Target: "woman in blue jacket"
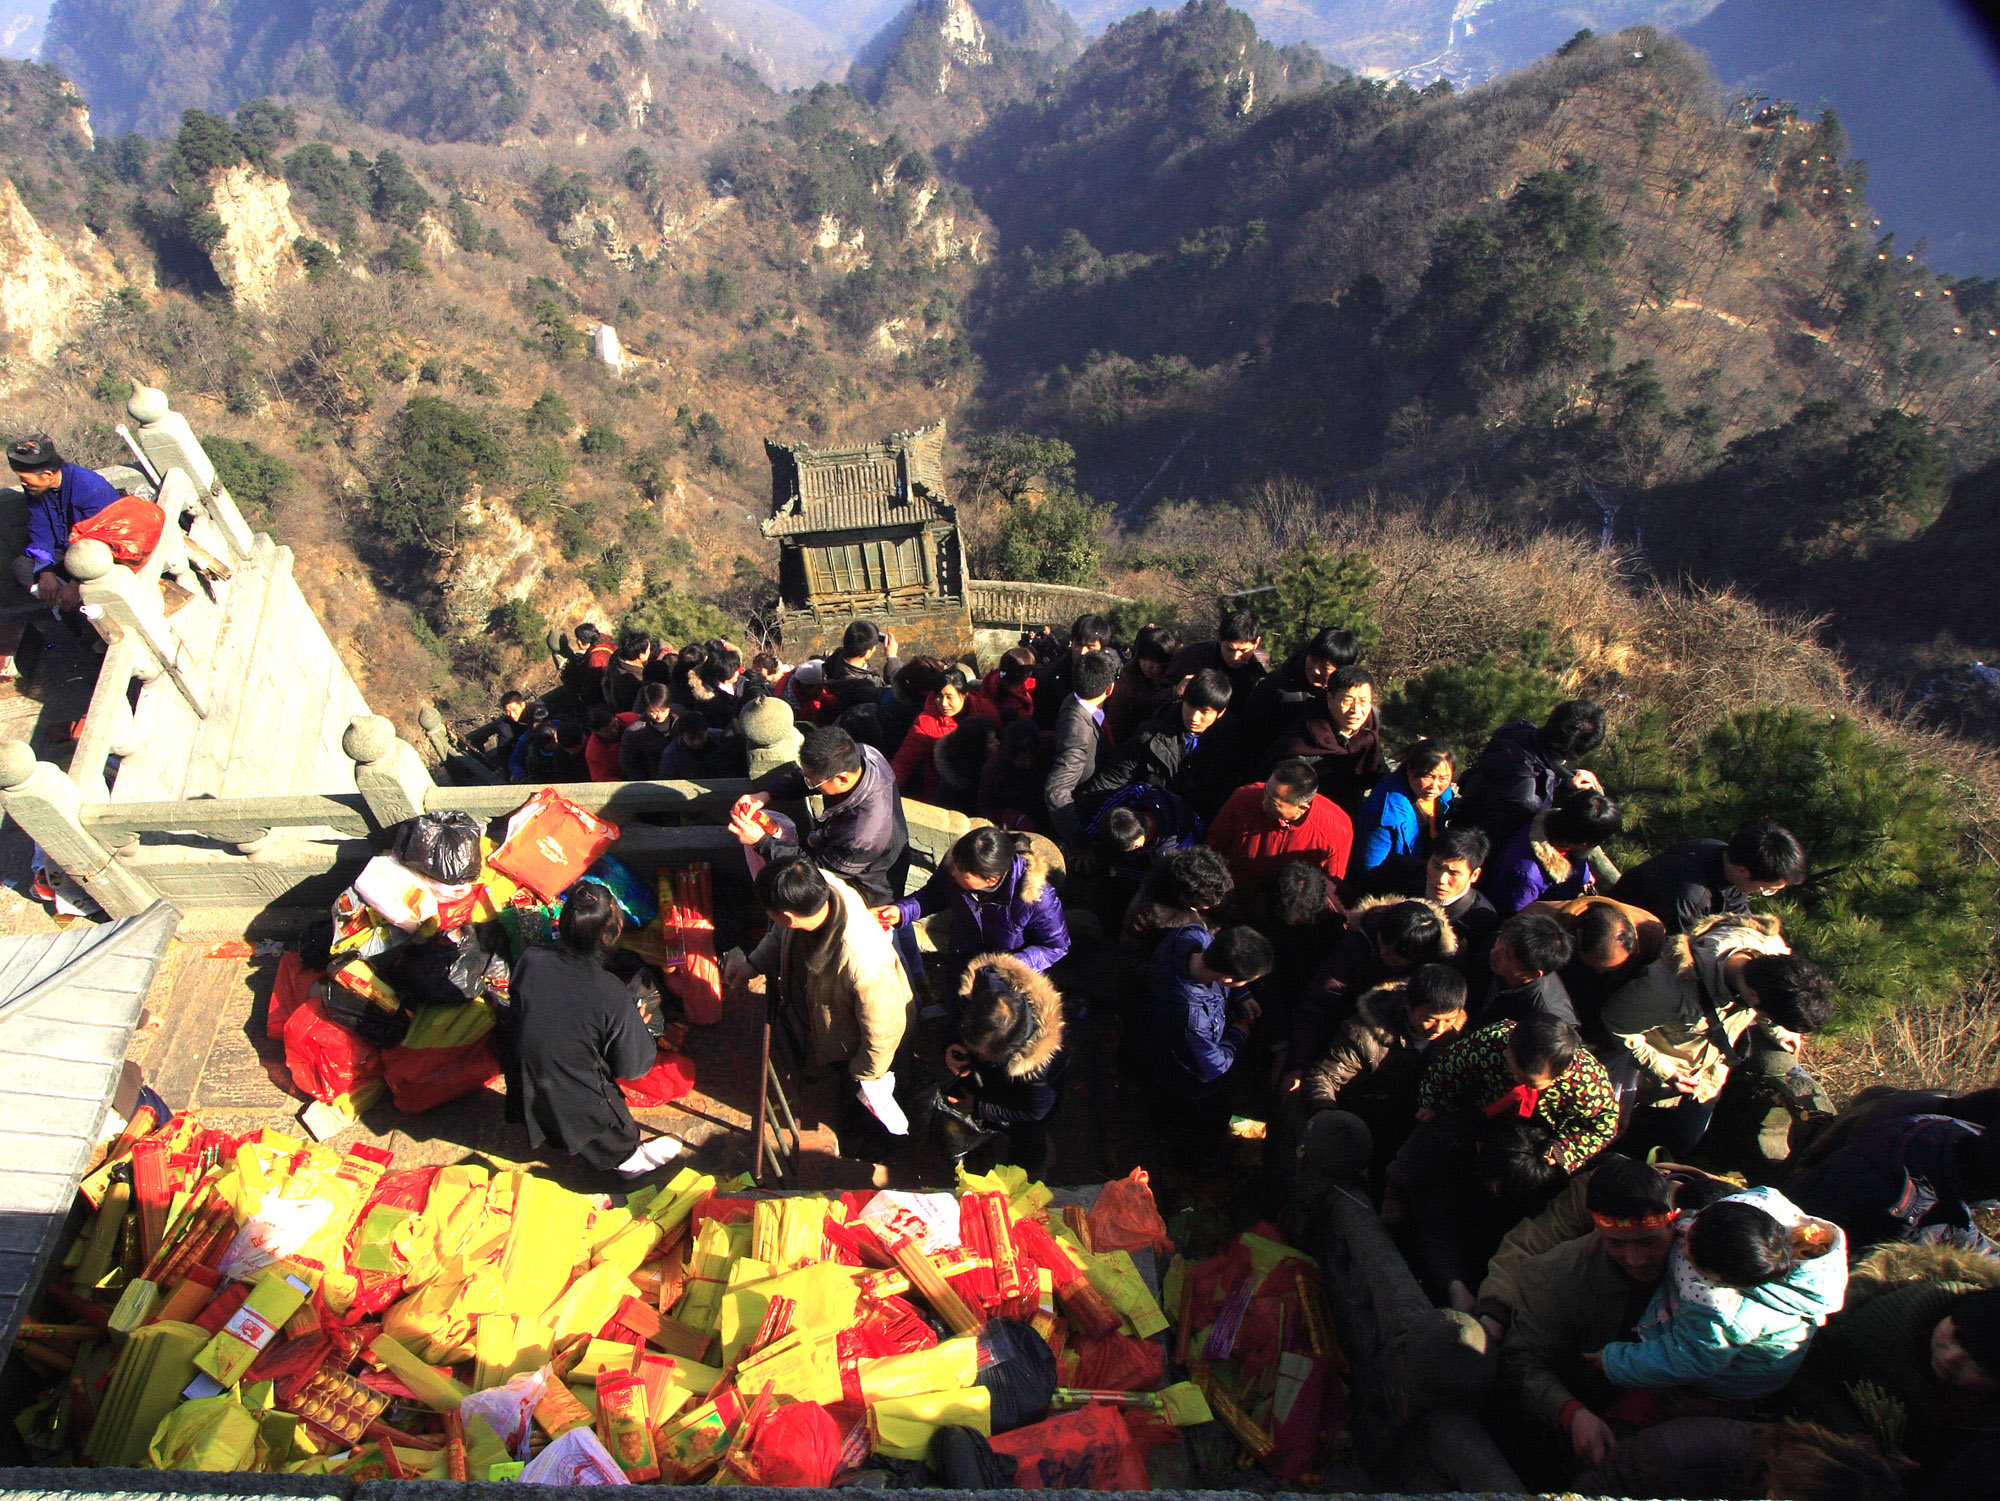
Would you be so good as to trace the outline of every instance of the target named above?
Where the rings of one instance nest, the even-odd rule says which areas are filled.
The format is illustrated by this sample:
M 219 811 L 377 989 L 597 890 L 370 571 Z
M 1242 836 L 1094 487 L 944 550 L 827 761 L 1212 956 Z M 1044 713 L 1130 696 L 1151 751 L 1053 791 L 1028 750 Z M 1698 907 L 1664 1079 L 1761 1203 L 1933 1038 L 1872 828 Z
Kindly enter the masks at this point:
M 1437 831 L 1443 828 L 1455 793 L 1455 752 L 1450 745 L 1435 739 L 1422 739 L 1410 748 L 1397 768 L 1379 780 L 1356 818 L 1351 872 L 1373 869 L 1392 857 L 1424 858 Z
M 947 994 L 953 993 L 957 973 L 977 954 L 1009 954 L 1035 971 L 1047 971 L 1069 951 L 1070 941 L 1063 910 L 1051 880 L 1051 866 L 1030 836 L 983 826 L 959 839 L 929 881 L 914 896 L 876 908 L 877 916 L 889 929 L 942 913 L 947 915 L 940 946 L 948 958 Z

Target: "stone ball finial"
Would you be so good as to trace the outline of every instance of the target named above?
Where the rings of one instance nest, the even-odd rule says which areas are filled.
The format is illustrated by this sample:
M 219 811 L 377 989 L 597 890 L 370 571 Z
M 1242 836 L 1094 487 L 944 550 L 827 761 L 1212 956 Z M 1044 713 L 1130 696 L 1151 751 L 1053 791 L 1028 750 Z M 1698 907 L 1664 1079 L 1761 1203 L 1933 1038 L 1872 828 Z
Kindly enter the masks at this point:
M 373 715 L 361 715 L 354 718 L 343 735 L 342 750 L 357 764 L 366 765 L 382 760 L 390 754 L 396 739 L 393 724 L 385 717 Z
M 442 715 L 435 706 L 426 704 L 418 712 L 418 723 L 420 727 L 427 734 L 440 728 L 443 723 Z
M 17 739 L 0 742 L 0 788 L 12 789 L 23 785 L 36 770 L 37 758 L 32 747 L 27 741 Z
M 161 389 L 137 384 L 126 405 L 128 414 L 135 420 L 143 424 L 150 424 L 162 420 L 171 410 L 169 399 Z
M 74 580 L 86 582 L 102 578 L 110 573 L 114 565 L 113 555 L 107 543 L 93 539 L 83 539 L 69 545 L 64 555 L 64 567 Z

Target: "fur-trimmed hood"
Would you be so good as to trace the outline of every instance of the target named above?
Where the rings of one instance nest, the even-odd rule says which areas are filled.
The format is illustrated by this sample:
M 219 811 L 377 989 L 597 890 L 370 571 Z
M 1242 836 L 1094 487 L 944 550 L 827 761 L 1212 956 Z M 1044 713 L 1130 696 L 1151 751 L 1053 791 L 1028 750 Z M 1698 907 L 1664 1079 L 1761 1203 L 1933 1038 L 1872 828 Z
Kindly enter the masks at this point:
M 1851 1311 L 1880 1295 L 1912 1283 L 1952 1283 L 1974 1288 L 2000 1287 L 2000 1258 L 1964 1247 L 1918 1242 L 1887 1242 L 1874 1247 L 1850 1269 L 1844 1308 Z
M 1372 896 L 1362 899 L 1350 911 L 1350 927 L 1365 927 L 1372 936 L 1376 923 L 1385 909 L 1411 901 L 1419 902 L 1436 914 L 1443 928 L 1444 941 L 1440 957 L 1448 961 L 1457 954 L 1460 946 L 1457 934 L 1442 905 L 1425 897 L 1409 897 L 1391 894 Z M 1375 918 L 1369 920 L 1371 912 Z
M 1715 935 L 1707 946 L 1713 950 L 1720 949 L 1726 935 L 1719 934 L 1716 930 L 1734 926 L 1746 929 L 1759 940 L 1782 940 L 1782 924 L 1777 914 L 1735 914 L 1723 913 L 1702 920 L 1686 934 L 1671 935 L 1662 951 L 1660 960 L 1669 964 L 1676 975 L 1692 978 L 1696 962 L 1694 945 L 1699 940 Z M 1731 955 L 1747 945 L 1738 943 L 1724 951 Z
M 1036 1028 L 1023 1047 L 1002 1062 L 1005 1073 L 1012 1078 L 1028 1078 L 1050 1065 L 1064 1045 L 1064 1021 L 1061 995 L 1046 976 L 1010 954 L 988 953 L 972 958 L 959 982 L 960 999 L 969 999 L 980 970 L 994 969 L 1009 985 L 1027 996 Z
M 1546 829 L 1549 813 L 1544 811 L 1535 815 L 1529 826 L 1528 837 L 1530 852 L 1549 877 L 1552 885 L 1561 885 L 1569 879 L 1574 864 L 1569 856 L 1548 841 Z
M 1384 983 L 1365 993 L 1356 1004 L 1354 1016 L 1357 1023 L 1376 1033 L 1385 1047 L 1406 1035 L 1405 981 L 1397 980 Z

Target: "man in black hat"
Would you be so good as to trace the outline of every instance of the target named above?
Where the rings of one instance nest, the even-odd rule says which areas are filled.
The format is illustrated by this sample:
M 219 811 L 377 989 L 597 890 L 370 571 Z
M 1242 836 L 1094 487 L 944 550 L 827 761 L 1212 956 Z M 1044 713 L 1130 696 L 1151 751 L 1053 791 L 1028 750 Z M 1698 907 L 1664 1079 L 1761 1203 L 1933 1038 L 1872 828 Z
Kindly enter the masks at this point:
M 7 461 L 29 501 L 29 519 L 25 570 L 17 565 L 16 573 L 41 601 L 67 609 L 81 602 L 77 588 L 63 570 L 61 559 L 74 525 L 96 515 L 119 497 L 115 488 L 96 472 L 64 460 L 49 435 L 37 433 L 7 444 Z
M 63 570 L 61 560 L 73 525 L 95 515 L 118 498 L 116 489 L 94 471 L 64 461 L 47 434 L 34 434 L 7 444 L 7 461 L 28 501 L 25 555 L 13 560 L 12 568 L 19 585 L 45 603 L 65 610 L 80 604 L 80 591 Z M 0 625 L 0 681 L 17 677 L 14 654 L 22 633 L 22 622 L 16 620 Z

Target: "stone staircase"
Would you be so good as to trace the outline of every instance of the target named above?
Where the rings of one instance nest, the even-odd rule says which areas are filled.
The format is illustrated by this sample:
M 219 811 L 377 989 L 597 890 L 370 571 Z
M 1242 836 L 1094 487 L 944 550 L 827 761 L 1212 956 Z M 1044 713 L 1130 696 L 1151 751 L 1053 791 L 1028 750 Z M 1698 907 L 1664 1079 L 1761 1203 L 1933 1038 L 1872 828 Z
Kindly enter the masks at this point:
M 228 579 L 211 582 L 216 598 L 196 593 L 168 617 L 193 661 L 207 712 L 202 715 L 167 673 L 141 683 L 132 715 L 134 733 L 106 788 L 112 803 L 149 803 L 201 798 L 249 798 L 356 791 L 353 762 L 341 749 L 341 737 L 354 717 L 369 710 L 293 577 L 293 553 L 259 533 Z M 78 760 L 72 775 L 88 771 Z

